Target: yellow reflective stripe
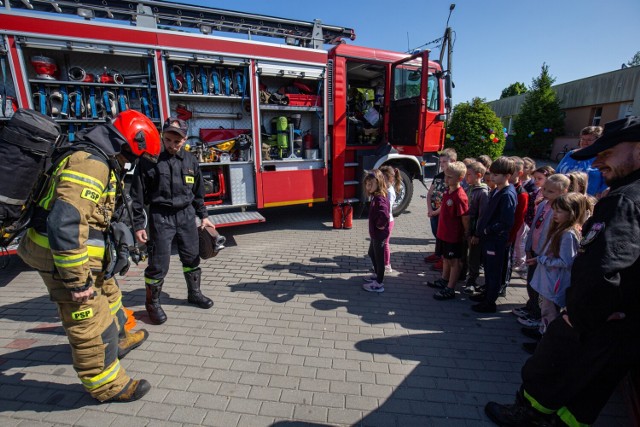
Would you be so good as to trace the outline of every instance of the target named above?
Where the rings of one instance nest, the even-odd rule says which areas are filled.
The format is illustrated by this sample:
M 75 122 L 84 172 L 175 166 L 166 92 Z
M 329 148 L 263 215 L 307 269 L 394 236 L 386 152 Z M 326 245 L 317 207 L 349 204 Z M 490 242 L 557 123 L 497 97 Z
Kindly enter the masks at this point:
M 89 255 L 87 250 L 84 253 L 66 256 L 67 255 L 53 255 L 54 263 L 56 266 L 66 268 L 78 266 L 82 265 L 89 261 Z
M 65 170 L 60 173 L 59 178 L 60 181 L 66 181 L 73 182 L 88 188 L 92 189 L 98 193 L 102 194 L 105 189 L 102 183 L 87 175 L 72 171 Z
M 48 236 L 38 233 L 35 229 L 31 228 L 30 227 L 27 231 L 27 237 L 39 246 L 45 248 L 49 248 L 49 245 Z
M 46 196 L 40 201 L 39 205 L 47 210 L 49 209 L 49 205 L 51 202 L 54 194 L 55 188 L 54 183 L 52 179 Z M 55 177 L 57 173 L 60 169 L 72 155 L 70 154 L 63 159 L 52 173 L 51 177 Z
M 163 280 L 161 279 L 153 279 L 145 277 L 145 284 L 156 284 L 161 282 Z
M 31 228 L 27 230 L 27 237 L 31 240 L 36 244 L 41 247 L 49 249 L 50 248 L 48 238 L 48 236 L 37 232 L 35 229 Z M 87 245 L 87 250 L 88 256 L 95 258 L 104 258 L 105 251 L 105 247 L 103 246 Z M 54 262 L 57 257 L 62 261 L 65 259 L 63 257 L 59 256 L 54 256 Z M 92 242 L 101 243 L 95 239 L 92 239 Z
M 88 255 L 91 257 L 96 258 L 103 258 L 105 253 L 105 247 L 87 246 Z
M 533 408 L 545 414 L 552 414 L 556 412 L 556 410 L 550 409 L 547 408 L 542 405 L 525 390 L 523 390 L 524 397 L 528 400 Z
M 96 376 L 91 378 L 80 378 L 80 379 L 86 389 L 91 390 L 95 389 L 116 379 L 120 369 L 120 363 L 118 359 L 112 364 L 112 365 Z
M 562 407 L 557 413 L 558 417 L 569 427 L 588 427 L 591 425 L 577 421 L 575 417 L 566 407 Z
M 123 306 L 122 305 L 122 298 L 120 297 L 114 302 L 109 304 L 111 315 L 115 315 Z

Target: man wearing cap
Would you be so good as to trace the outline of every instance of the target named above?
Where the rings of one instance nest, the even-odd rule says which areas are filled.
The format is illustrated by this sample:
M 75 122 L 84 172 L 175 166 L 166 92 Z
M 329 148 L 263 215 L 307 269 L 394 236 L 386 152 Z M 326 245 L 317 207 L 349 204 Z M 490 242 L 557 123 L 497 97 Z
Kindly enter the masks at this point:
M 563 315 L 549 325 L 533 356 L 526 362 L 522 370 L 523 383 L 516 395 L 516 404 L 506 405 L 490 402 L 485 406 L 486 415 L 499 426 L 536 426 L 555 425 L 586 426 L 595 422 L 600 412 L 623 377 L 632 369 L 640 366 L 640 127 L 640 117 L 636 116 L 607 123 L 601 136 L 595 143 L 571 154 L 576 160 L 595 158 L 592 166 L 599 169 L 610 189 L 609 193 L 597 203 L 592 216 L 583 226 L 579 252 L 573 263 L 570 287 L 567 292 L 567 306 L 562 310 Z
M 145 307 L 153 324 L 162 324 L 168 319 L 160 303 L 161 290 L 169 268 L 172 241 L 177 238 L 178 251 L 188 289 L 188 302 L 205 309 L 212 307 L 213 301 L 202 294 L 200 287 L 201 279 L 197 217 L 201 218 L 200 227 L 213 226 L 209 219 L 204 202 L 204 186 L 197 159 L 183 148 L 187 137 L 187 126 L 184 121 L 176 118 L 169 118 L 164 122 L 162 138 L 163 149 L 156 164 L 142 160 L 136 168 L 131 189 L 136 237 L 139 242 L 147 244 L 149 255 L 148 266 L 145 270 L 146 300 Z M 149 206 L 150 219 L 149 224 L 149 236 L 147 236 L 144 211 L 145 204 Z

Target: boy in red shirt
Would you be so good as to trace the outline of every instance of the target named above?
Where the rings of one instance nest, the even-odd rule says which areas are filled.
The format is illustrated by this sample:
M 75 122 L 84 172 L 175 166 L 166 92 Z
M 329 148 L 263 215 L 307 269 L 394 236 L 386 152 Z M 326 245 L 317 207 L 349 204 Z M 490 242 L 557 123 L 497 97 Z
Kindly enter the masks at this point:
M 428 286 L 442 289 L 434 294 L 434 298 L 440 300 L 455 299 L 455 285 L 460 275 L 463 253 L 465 247 L 464 242 L 469 232 L 468 199 L 465 191 L 461 186 L 461 182 L 466 173 L 466 166 L 461 162 L 456 161 L 449 164 L 444 173 L 444 178 L 447 189 L 443 195 L 437 231 L 437 241 L 436 254 L 443 256 L 443 267 L 442 278 L 432 282 L 427 282 Z

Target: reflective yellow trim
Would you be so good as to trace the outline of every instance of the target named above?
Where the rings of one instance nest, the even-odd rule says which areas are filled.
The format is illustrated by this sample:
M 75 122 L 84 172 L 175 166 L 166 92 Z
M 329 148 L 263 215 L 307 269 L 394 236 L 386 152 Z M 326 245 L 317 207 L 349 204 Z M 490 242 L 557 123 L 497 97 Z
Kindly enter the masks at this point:
M 48 238 L 48 236 L 39 233 L 32 228 L 27 230 L 27 237 L 39 246 L 48 249 L 50 249 Z M 87 252 L 89 257 L 103 259 L 105 252 L 105 247 L 101 246 L 87 245 Z M 58 256 L 54 256 L 54 262 L 58 258 L 62 262 L 66 257 Z
M 93 312 L 92 308 L 89 308 L 89 309 L 73 312 L 71 314 L 72 319 L 75 321 L 85 320 L 93 317 Z
M 35 229 L 31 228 L 30 227 L 27 231 L 27 237 L 37 245 L 44 248 L 49 248 L 49 245 L 48 236 L 38 233 Z
M 528 400 L 533 408 L 545 414 L 552 414 L 556 412 L 556 410 L 550 409 L 547 408 L 542 405 L 534 398 L 524 390 L 523 391 L 524 398 Z
M 145 284 L 156 284 L 161 282 L 163 280 L 161 279 L 153 279 L 145 277 Z
M 71 170 L 63 170 L 60 174 L 60 179 L 67 179 L 79 181 L 88 184 L 84 186 L 94 187 L 99 193 L 105 192 L 105 188 L 103 184 L 92 176 L 79 172 Z
M 88 255 L 93 258 L 100 258 L 100 259 L 104 258 L 105 250 L 105 248 L 103 247 L 91 246 L 87 246 Z
M 557 413 L 558 417 L 569 427 L 588 427 L 591 425 L 577 421 L 575 417 L 566 407 L 562 407 Z
M 327 200 L 326 198 L 317 198 L 313 199 L 307 199 L 290 201 L 280 202 L 265 203 L 263 207 L 275 207 L 292 205 L 301 204 L 314 203 L 319 202 L 323 202 Z
M 55 188 L 54 182 L 52 177 L 46 196 L 40 201 L 39 205 L 47 210 L 49 209 L 49 205 L 51 202 L 54 194 Z M 62 160 L 53 172 L 51 176 L 54 178 L 60 169 L 67 161 L 71 155 L 71 154 Z
M 82 179 L 78 179 L 77 177 L 65 175 L 65 172 L 64 172 L 60 174 L 60 176 L 59 181 L 63 181 L 72 182 L 77 184 L 91 189 L 99 193 L 103 193 L 104 189 L 86 181 Z
M 120 363 L 118 359 L 110 366 L 101 373 L 91 378 L 80 378 L 81 381 L 86 389 L 93 390 L 99 387 L 115 380 L 116 379 L 120 369 Z
M 67 268 L 79 266 L 85 264 L 89 259 L 89 255 L 87 250 L 83 253 L 74 255 L 65 256 L 67 255 L 53 255 L 54 264 L 58 267 Z
M 195 181 L 194 177 L 192 176 L 185 176 L 185 183 L 188 184 L 193 184 Z
M 120 297 L 114 302 L 109 304 L 111 315 L 114 315 L 123 307 L 122 302 L 122 298 Z

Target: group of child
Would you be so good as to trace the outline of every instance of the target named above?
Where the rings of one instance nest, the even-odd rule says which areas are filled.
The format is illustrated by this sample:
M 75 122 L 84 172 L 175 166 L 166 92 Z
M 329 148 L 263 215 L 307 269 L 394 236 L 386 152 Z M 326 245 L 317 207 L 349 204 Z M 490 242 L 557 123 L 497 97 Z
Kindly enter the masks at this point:
M 493 161 L 487 156 L 457 162 L 456 150 L 444 149 L 439 158 L 441 172 L 435 176 L 428 192 L 428 214 L 436 241 L 436 252 L 424 260 L 433 264 L 432 269 L 442 271 L 441 278 L 426 284 L 439 290 L 432 296 L 437 300 L 455 299 L 457 281 L 466 280 L 463 290 L 474 303 L 470 309 L 480 313 L 496 313 L 496 298 L 506 295 L 512 271 L 526 275 L 528 300 L 526 305 L 512 310 L 524 327 L 522 332 L 529 337 L 539 339 L 549 323 L 557 317 L 565 303 L 565 293 L 570 283 L 571 267 L 579 246 L 581 227 L 592 211 L 596 200 L 587 194 L 588 177 L 583 171 L 557 175 L 551 166 L 537 167 L 531 158 L 500 157 Z M 368 253 L 373 265 L 372 274 L 365 277 L 364 290 L 371 292 L 384 292 L 384 274 L 391 271 L 389 242 L 394 222 L 392 211 L 401 182 L 399 171 L 389 165 L 368 172 L 364 179 L 365 192 L 370 196 L 369 223 L 370 244 Z M 484 267 L 484 285 L 477 284 L 481 267 Z M 537 343 L 524 343 L 525 350 L 532 352 Z
M 463 290 L 475 304 L 471 308 L 478 313 L 496 313 L 496 298 L 505 295 L 513 271 L 527 274 L 528 303 L 524 306 L 513 310 L 528 336 L 539 338 L 549 323 L 558 316 L 565 303 L 565 292 L 570 282 L 570 270 L 579 245 L 581 226 L 592 211 L 595 200 L 586 194 L 587 178 L 585 173 L 556 174 L 550 166 L 537 167 L 531 158 L 499 157 L 493 163 L 487 155 L 458 162 L 455 150 L 446 148 L 440 155 L 441 173 L 435 176 L 428 193 L 428 213 L 436 242 L 436 252 L 424 260 L 434 264 L 431 269 L 443 271 L 441 278 L 426 284 L 439 290 L 432 296 L 437 300 L 455 299 L 456 282 L 466 280 Z M 484 285 L 477 284 L 481 264 L 484 268 Z

